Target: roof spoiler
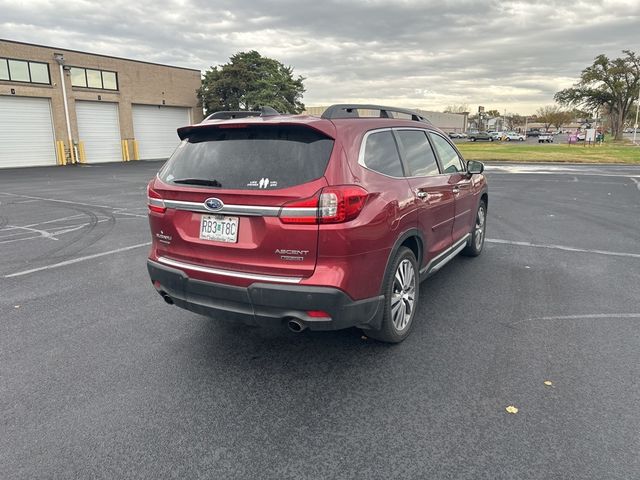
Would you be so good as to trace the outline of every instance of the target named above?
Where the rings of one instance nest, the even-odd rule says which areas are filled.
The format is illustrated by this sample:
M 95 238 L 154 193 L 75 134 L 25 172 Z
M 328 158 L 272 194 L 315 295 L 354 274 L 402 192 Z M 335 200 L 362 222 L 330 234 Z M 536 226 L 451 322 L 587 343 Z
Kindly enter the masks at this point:
M 267 106 L 263 106 L 259 111 L 250 111 L 246 110 L 240 111 L 221 111 L 215 112 L 204 119 L 206 120 L 223 120 L 240 118 L 255 117 L 261 117 L 281 115 L 276 110 L 272 108 Z
M 271 107 L 266 106 L 261 108 L 260 111 L 218 111 L 206 117 L 200 125 L 209 120 L 224 120 L 245 118 L 252 117 L 262 117 L 277 116 L 281 114 Z M 177 129 L 177 133 L 180 139 L 183 140 L 189 136 L 193 131 L 199 129 L 198 125 L 188 125 Z
M 379 111 L 379 118 L 394 118 L 393 113 L 399 113 L 410 116 L 411 120 L 429 124 L 432 124 L 425 116 L 413 110 L 369 104 L 337 104 L 329 106 L 320 118 L 332 120 L 334 119 L 355 118 L 373 118 L 371 117 L 361 117 L 357 110 L 375 110 Z

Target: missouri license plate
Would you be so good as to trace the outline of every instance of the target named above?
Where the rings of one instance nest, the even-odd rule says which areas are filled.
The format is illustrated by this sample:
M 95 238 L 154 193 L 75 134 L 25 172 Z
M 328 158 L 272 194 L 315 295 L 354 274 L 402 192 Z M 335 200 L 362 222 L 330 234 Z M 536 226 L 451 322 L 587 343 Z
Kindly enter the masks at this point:
M 218 215 L 204 215 L 201 217 L 200 232 L 200 239 L 229 243 L 233 243 L 237 242 L 238 226 L 238 217 L 234 217 Z

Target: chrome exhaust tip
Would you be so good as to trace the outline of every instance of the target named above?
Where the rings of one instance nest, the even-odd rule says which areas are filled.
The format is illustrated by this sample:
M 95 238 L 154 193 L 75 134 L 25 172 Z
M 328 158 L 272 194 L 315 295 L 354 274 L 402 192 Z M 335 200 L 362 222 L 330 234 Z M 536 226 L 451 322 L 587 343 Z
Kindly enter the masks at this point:
M 299 321 L 295 319 L 290 319 L 287 323 L 289 330 L 295 333 L 299 333 L 305 330 L 306 326 L 304 325 Z

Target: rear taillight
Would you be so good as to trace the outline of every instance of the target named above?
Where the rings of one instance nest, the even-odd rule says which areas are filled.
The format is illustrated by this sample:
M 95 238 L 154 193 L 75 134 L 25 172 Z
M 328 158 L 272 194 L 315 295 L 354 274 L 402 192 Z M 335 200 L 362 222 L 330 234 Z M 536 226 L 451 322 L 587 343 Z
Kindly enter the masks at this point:
M 368 195 L 367 191 L 360 187 L 351 185 L 346 186 L 326 187 L 317 195 L 306 199 L 293 201 L 284 205 L 280 213 L 280 219 L 283 223 L 294 224 L 339 223 L 348 221 L 356 218 L 364 206 Z
M 318 223 L 317 220 L 318 205 L 319 199 L 317 195 L 316 196 L 300 200 L 289 202 L 284 205 L 280 212 L 280 219 L 282 223 L 293 224 L 313 224 Z
M 160 213 L 165 213 L 166 207 L 162 198 L 160 194 L 151 188 L 150 183 L 147 187 L 148 207 L 151 212 Z
M 368 195 L 367 191 L 360 187 L 349 185 L 347 186 L 329 187 L 323 189 L 320 197 L 318 215 L 320 223 L 339 223 L 348 221 L 357 217 L 364 206 Z

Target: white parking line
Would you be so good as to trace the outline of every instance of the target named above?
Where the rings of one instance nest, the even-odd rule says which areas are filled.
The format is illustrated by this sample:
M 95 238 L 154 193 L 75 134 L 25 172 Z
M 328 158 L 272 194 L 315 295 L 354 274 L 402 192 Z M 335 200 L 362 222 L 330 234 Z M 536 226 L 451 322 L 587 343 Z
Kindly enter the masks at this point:
M 54 202 L 70 204 L 101 208 L 105 208 L 113 210 L 116 208 L 104 205 L 99 205 L 80 202 L 71 201 L 49 198 L 16 194 L 8 192 L 0 192 L 1 195 L 9 196 L 13 196 L 30 199 L 37 200 Z
M 563 316 L 550 316 L 524 319 L 510 324 L 513 327 L 517 325 L 529 322 L 548 321 L 576 320 L 595 319 L 610 319 L 614 318 L 631 319 L 640 319 L 640 313 L 595 313 L 593 314 L 567 315 Z
M 537 244 L 528 242 L 504 240 L 505 239 L 493 239 L 487 238 L 485 241 L 489 243 L 513 245 L 535 248 L 550 249 L 583 253 L 589 253 L 610 256 L 634 258 L 640 258 L 640 254 L 636 253 L 618 252 L 594 249 L 587 249 L 550 244 Z
M 10 278 L 22 276 L 41 271 L 53 269 L 100 257 L 114 254 L 134 249 L 151 245 L 150 241 L 145 243 L 139 244 L 99 253 L 69 260 L 50 265 L 18 272 L 12 274 L 4 275 L 4 278 Z
M 639 191 L 640 189 L 640 180 L 637 179 L 633 177 L 629 177 L 636 185 L 638 189 Z

